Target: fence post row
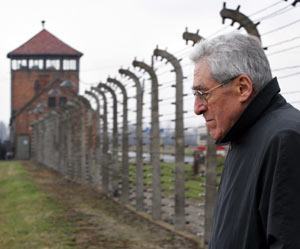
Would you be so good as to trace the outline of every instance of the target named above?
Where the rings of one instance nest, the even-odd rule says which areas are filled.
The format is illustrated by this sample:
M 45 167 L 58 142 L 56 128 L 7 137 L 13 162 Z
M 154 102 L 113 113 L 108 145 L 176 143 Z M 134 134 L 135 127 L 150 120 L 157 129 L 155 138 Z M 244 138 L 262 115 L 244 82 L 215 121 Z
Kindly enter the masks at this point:
M 161 219 L 161 180 L 160 157 L 160 149 L 159 116 L 158 81 L 157 77 L 153 68 L 145 63 L 140 61 L 135 60 L 131 63 L 134 67 L 142 69 L 150 75 L 151 83 L 151 140 L 150 153 L 151 157 L 152 173 L 152 215 L 153 219 L 157 220 Z
M 100 123 L 101 121 L 100 110 L 101 106 L 98 94 L 97 94 L 92 91 L 86 91 L 92 96 L 93 96 L 96 102 L 95 122 L 95 164 L 94 168 L 95 186 L 98 187 L 102 186 L 103 182 L 102 181 L 102 172 L 103 160 L 105 160 L 105 156 L 103 156 L 101 148 L 101 127 Z M 93 88 L 90 89 L 93 90 Z
M 73 145 L 71 149 L 72 157 L 72 165 L 74 165 L 72 171 L 72 179 L 77 180 L 78 180 L 79 176 L 80 168 L 80 150 L 81 124 L 80 126 L 81 120 L 81 114 L 79 110 L 78 110 L 80 107 L 77 99 L 73 99 L 73 101 L 71 102 L 73 106 L 71 112 L 71 118 L 70 122 L 71 130 L 70 135 L 71 133 L 71 141 Z
M 74 108 L 74 104 L 72 101 L 68 101 L 64 109 L 65 111 L 66 132 L 66 143 L 67 147 L 66 156 L 67 160 L 66 167 L 66 175 L 71 179 L 73 179 L 74 175 L 73 164 L 73 156 L 72 152 L 74 145 L 72 142 L 72 124 L 71 120 L 72 116 L 72 108 Z
M 107 120 L 107 100 L 106 96 L 104 92 L 97 88 L 93 88 L 102 99 L 103 101 L 103 114 L 99 116 L 101 117 L 103 121 L 102 130 L 103 136 L 102 134 L 103 139 L 102 150 L 102 157 L 103 157 L 101 166 L 102 184 L 103 191 L 106 193 L 109 193 L 109 170 L 110 162 L 108 153 L 109 145 L 108 129 Z
M 80 181 L 81 177 L 81 172 L 82 172 L 81 168 L 82 156 L 82 135 L 83 131 L 82 110 L 82 106 L 80 102 L 76 97 L 73 101 L 74 103 L 74 108 L 72 114 L 72 135 L 73 141 L 72 141 L 75 145 L 73 149 L 72 153 L 74 156 L 74 162 L 73 160 L 74 166 L 74 177 L 75 181 Z
M 176 84 L 171 86 L 176 87 L 175 108 L 175 154 L 175 227 L 178 229 L 182 229 L 185 225 L 185 197 L 184 193 L 185 189 L 184 187 L 185 183 L 184 174 L 184 153 L 185 143 L 184 139 L 183 108 L 183 74 L 180 62 L 176 57 L 165 50 L 163 50 L 156 48 L 152 54 L 156 57 L 160 57 L 164 59 L 174 67 L 174 71 L 176 75 Z
M 92 122 L 93 116 L 93 110 L 88 99 L 85 97 L 81 95 L 79 95 L 79 97 L 83 103 L 85 108 L 85 118 L 86 116 L 85 125 L 86 135 L 85 139 L 86 143 L 86 151 L 85 158 L 86 156 L 85 173 L 85 178 L 84 180 L 88 183 L 92 183 L 93 181 L 91 171 L 92 171 L 93 157 L 93 130 L 93 126 Z
M 115 79 L 108 77 L 107 82 L 111 83 L 117 86 L 121 90 L 123 97 L 123 123 L 122 144 L 122 184 L 121 201 L 126 204 L 128 203 L 129 199 L 129 170 L 128 149 L 128 120 L 127 116 L 128 111 L 127 102 L 128 99 L 126 90 L 123 84 L 119 81 Z
M 136 89 L 136 208 L 139 212 L 144 210 L 144 196 L 143 175 L 143 134 L 142 130 L 143 108 L 143 90 L 138 77 L 135 74 L 128 70 L 123 69 L 119 69 L 119 73 L 128 77 L 132 80 L 134 81 Z
M 100 174 L 99 170 L 100 158 L 100 151 L 99 144 L 100 146 L 99 135 L 100 126 L 99 123 L 99 118 L 100 104 L 99 100 L 97 96 L 94 92 L 90 91 L 85 91 L 85 94 L 92 97 L 95 101 L 96 105 L 96 109 L 93 113 L 93 117 L 90 119 L 92 119 L 90 123 L 89 134 L 90 142 L 89 140 L 90 146 L 90 150 L 89 155 L 90 153 L 90 158 L 89 163 L 90 161 L 91 179 L 91 183 L 96 184 L 99 182 Z M 92 143 L 94 139 L 95 143 Z
M 118 153 L 119 151 L 118 146 L 119 148 L 118 141 L 118 115 L 117 102 L 117 98 L 115 93 L 113 89 L 107 85 L 103 83 L 99 83 L 97 87 L 92 87 L 91 89 L 95 91 L 99 91 L 96 89 L 105 90 L 111 94 L 113 101 L 113 124 L 112 145 L 112 158 L 113 162 L 112 175 L 111 188 L 112 186 L 112 194 L 115 198 L 119 196 L 119 180 L 120 176 L 119 171 L 119 166 Z

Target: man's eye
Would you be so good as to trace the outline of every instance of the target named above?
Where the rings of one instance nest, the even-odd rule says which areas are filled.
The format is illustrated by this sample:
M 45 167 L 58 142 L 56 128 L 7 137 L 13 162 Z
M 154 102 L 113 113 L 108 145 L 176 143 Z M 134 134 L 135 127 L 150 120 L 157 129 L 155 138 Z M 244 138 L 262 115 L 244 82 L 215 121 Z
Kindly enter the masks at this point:
M 199 96 L 203 94 L 201 92 L 197 90 L 193 90 L 193 95 L 195 96 Z

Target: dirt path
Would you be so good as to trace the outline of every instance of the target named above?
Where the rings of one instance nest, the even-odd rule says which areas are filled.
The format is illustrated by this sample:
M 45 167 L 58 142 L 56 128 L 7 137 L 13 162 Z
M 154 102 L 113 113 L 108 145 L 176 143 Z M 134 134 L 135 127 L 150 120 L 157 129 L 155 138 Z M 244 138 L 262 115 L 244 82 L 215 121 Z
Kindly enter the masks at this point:
M 78 248 L 117 249 L 195 249 L 199 247 L 196 244 L 161 228 L 139 217 L 130 211 L 112 201 L 105 196 L 98 193 L 89 188 L 67 181 L 55 172 L 32 164 L 28 162 L 23 162 L 24 166 L 30 173 L 41 190 L 49 193 L 51 197 L 59 202 L 62 206 L 66 208 L 66 219 L 75 225 L 75 229 L 74 240 Z

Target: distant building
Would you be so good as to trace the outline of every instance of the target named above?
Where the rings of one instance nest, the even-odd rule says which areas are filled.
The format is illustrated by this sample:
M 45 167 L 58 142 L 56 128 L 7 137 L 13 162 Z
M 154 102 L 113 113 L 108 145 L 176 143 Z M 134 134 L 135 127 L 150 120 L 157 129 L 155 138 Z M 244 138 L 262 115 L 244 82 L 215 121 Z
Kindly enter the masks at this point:
M 11 61 L 11 116 L 10 127 L 11 141 L 13 145 L 16 159 L 30 159 L 30 147 L 31 137 L 30 124 L 39 117 L 40 113 L 44 113 L 54 108 L 58 108 L 66 103 L 68 97 L 58 88 L 52 88 L 48 91 L 45 91 L 53 82 L 67 80 L 71 82 L 74 93 L 78 95 L 79 87 L 79 80 L 80 58 L 83 54 L 68 45 L 56 37 L 45 29 L 42 29 L 40 32 L 22 45 L 6 55 Z

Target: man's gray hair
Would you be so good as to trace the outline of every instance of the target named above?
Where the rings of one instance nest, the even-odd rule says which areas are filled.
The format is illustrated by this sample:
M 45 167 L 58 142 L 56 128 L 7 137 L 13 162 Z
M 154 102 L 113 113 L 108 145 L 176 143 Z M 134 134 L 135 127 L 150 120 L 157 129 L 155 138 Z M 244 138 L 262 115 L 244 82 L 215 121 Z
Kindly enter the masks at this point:
M 272 78 L 270 65 L 259 40 L 257 37 L 249 35 L 244 35 L 237 32 L 233 32 L 216 37 L 210 40 L 205 40 L 196 45 L 190 57 L 194 63 L 196 63 L 203 60 L 207 62 L 210 68 L 213 79 L 219 82 L 221 82 L 242 74 L 247 74 L 252 80 L 256 93 L 260 91 L 262 87 L 268 83 Z

